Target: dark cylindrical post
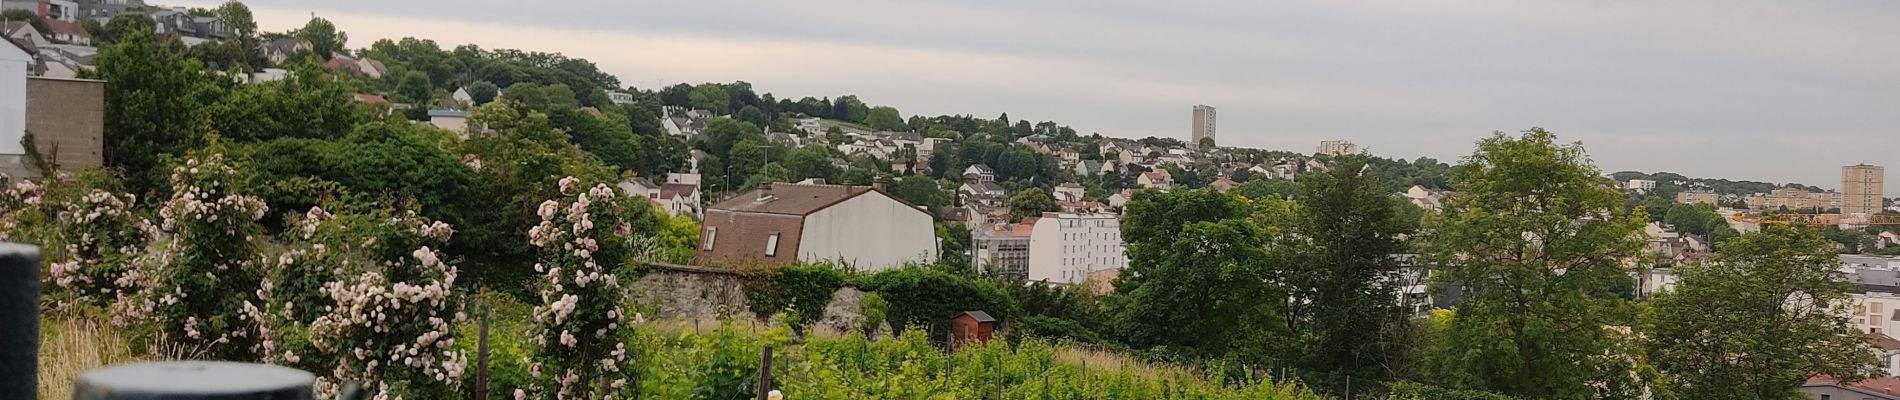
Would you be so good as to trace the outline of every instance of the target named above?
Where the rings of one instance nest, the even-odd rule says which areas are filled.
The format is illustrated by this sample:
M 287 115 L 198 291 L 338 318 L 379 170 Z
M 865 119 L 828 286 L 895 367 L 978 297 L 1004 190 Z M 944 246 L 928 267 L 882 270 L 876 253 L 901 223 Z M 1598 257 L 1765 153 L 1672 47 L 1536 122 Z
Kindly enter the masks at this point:
M 39 251 L 36 246 L 6 242 L 0 244 L 0 398 L 29 399 L 37 396 L 38 383 L 37 368 L 40 331 L 39 324 Z
M 488 364 L 488 343 L 490 311 L 487 307 L 479 305 L 482 313 L 479 322 L 477 366 L 475 372 L 475 400 L 486 400 L 488 392 L 487 384 Z
M 772 384 L 771 368 L 772 358 L 772 344 L 766 344 L 763 348 L 759 373 L 757 395 L 757 400 L 767 400 Z
M 80 376 L 74 383 L 73 400 L 195 400 L 224 399 L 262 399 L 307 400 L 313 398 L 314 374 L 287 367 L 257 364 L 211 361 L 174 361 L 121 364 L 90 370 Z

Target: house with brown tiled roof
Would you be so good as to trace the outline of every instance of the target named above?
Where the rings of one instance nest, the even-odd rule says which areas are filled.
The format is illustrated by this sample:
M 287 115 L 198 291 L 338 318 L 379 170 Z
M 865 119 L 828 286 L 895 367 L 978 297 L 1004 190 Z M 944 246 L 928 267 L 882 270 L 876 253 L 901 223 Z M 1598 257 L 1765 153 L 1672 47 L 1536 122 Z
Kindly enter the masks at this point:
M 699 264 L 722 263 L 731 265 L 751 263 L 779 264 L 800 261 L 836 261 L 861 271 L 874 271 L 897 267 L 909 262 L 928 263 L 936 259 L 936 240 L 932 217 L 927 211 L 898 199 L 883 191 L 880 184 L 861 186 L 773 183 L 708 207 L 703 218 L 700 246 L 695 262 Z

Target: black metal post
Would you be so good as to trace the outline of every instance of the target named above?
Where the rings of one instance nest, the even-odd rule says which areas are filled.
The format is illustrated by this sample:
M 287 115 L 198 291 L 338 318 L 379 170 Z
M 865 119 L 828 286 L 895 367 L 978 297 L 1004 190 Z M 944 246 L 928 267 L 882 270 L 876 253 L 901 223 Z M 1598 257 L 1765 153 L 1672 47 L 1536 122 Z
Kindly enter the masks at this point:
M 38 383 L 37 368 L 40 331 L 39 324 L 39 249 L 31 245 L 7 242 L 0 244 L 0 398 L 31 399 L 37 396 Z

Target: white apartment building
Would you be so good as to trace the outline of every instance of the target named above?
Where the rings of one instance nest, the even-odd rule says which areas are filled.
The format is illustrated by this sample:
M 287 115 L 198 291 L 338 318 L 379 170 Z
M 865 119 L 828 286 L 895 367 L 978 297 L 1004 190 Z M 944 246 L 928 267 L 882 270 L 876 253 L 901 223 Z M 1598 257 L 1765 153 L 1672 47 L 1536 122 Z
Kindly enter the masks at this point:
M 1121 237 L 1119 217 L 1113 214 L 1083 213 L 1046 213 L 1036 221 L 1029 240 L 1028 280 L 1070 284 L 1084 283 L 1092 271 L 1119 270 L 1128 266 Z
M 1332 156 L 1340 156 L 1348 154 L 1353 154 L 1358 152 L 1357 146 L 1350 141 L 1342 140 L 1334 140 L 1330 141 L 1322 141 L 1317 148 L 1317 153 Z
M 1654 191 L 1657 185 L 1656 181 L 1652 180 L 1633 179 L 1626 182 L 1625 181 L 1624 190 L 1638 191 L 1645 192 Z

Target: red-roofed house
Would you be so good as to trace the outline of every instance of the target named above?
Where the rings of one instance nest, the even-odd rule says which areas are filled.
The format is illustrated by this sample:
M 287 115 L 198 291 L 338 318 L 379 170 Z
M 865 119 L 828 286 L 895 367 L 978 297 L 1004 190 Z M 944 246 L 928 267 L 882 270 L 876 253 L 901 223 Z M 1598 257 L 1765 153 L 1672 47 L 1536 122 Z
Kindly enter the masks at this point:
M 874 271 L 897 267 L 909 262 L 929 263 L 935 261 L 937 246 L 932 216 L 928 212 L 889 195 L 877 187 L 773 183 L 706 208 L 696 263 L 722 262 L 731 264 L 754 262 L 777 264 L 798 261 L 838 261 L 863 271 Z
M 1816 375 L 1808 379 L 1801 389 L 1810 399 L 1827 400 L 1862 400 L 1866 399 L 1881 400 L 1900 400 L 1900 378 L 1890 377 L 1873 378 L 1854 383 L 1843 383 L 1827 375 Z
M 1143 188 L 1159 189 L 1165 191 L 1171 188 L 1171 178 L 1167 172 L 1163 170 L 1157 170 L 1149 172 L 1145 172 L 1138 177 L 1136 183 Z

